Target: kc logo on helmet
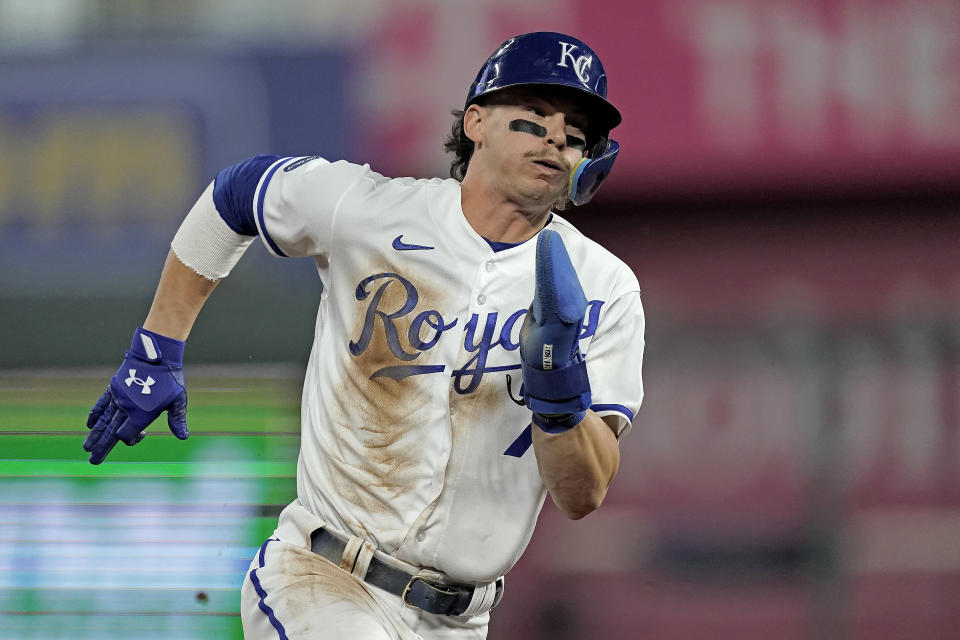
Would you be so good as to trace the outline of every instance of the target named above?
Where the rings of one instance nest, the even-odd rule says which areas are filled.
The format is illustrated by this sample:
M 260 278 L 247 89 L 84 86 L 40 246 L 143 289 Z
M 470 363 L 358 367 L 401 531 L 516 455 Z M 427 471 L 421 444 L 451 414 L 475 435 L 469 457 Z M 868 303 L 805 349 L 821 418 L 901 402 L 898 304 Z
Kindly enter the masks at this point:
M 136 377 L 136 369 L 128 369 L 129 377 L 125 379 L 125 382 L 128 387 L 135 383 L 143 388 L 142 389 L 141 393 L 145 395 L 151 394 L 151 390 L 150 388 L 156 381 L 148 375 L 146 380 Z
M 592 56 L 582 55 L 578 57 L 574 57 L 574 52 L 579 48 L 578 45 L 560 41 L 561 49 L 561 59 L 557 66 L 566 67 L 568 58 L 571 65 L 580 81 L 585 84 L 589 81 L 589 76 L 588 72 L 592 63 Z

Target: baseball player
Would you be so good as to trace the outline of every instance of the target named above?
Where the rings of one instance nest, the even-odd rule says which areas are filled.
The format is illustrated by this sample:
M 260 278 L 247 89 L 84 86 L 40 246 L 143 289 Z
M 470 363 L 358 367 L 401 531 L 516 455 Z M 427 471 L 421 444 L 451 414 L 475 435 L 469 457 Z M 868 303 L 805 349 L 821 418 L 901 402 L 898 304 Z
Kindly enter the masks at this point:
M 450 179 L 386 178 L 364 166 L 318 157 L 256 156 L 220 171 L 186 217 L 173 240 L 153 304 L 109 386 L 90 414 L 84 448 L 98 465 L 118 441 L 136 445 L 147 426 L 165 410 L 174 435 L 186 439 L 186 393 L 182 365 L 184 342 L 206 298 L 257 236 L 275 256 L 310 257 L 324 286 L 302 396 L 302 441 L 297 470 L 297 498 L 281 513 L 276 531 L 256 552 L 242 586 L 242 621 L 247 639 L 398 639 L 485 638 L 490 612 L 504 593 L 504 576 L 526 547 L 547 492 L 568 517 L 578 520 L 599 506 L 619 466 L 618 439 L 627 432 L 640 405 L 644 322 L 637 279 L 626 266 L 553 210 L 588 202 L 609 172 L 620 147 L 607 136 L 622 118 L 606 98 L 606 77 L 599 58 L 585 43 L 568 35 L 538 31 L 506 40 L 481 67 L 445 146 L 455 154 Z

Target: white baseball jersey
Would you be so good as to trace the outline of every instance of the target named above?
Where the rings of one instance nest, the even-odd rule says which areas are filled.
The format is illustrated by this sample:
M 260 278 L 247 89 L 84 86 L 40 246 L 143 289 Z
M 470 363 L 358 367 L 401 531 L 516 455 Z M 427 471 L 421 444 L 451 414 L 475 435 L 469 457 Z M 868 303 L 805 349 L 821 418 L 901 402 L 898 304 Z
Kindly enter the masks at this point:
M 364 166 L 315 158 L 278 160 L 262 177 L 253 200 L 258 229 L 270 252 L 282 256 L 311 256 L 324 284 L 302 399 L 302 441 L 297 477 L 299 502 L 337 531 L 366 538 L 387 553 L 416 566 L 433 568 L 463 582 L 488 582 L 509 571 L 527 545 L 545 496 L 530 439 L 530 411 L 516 402 L 521 387 L 519 329 L 533 297 L 536 239 L 496 252 L 469 224 L 462 213 L 460 184 L 454 180 L 387 179 Z M 620 417 L 620 435 L 626 432 L 642 401 L 641 366 L 645 324 L 637 279 L 626 265 L 554 213 L 547 227 L 560 233 L 590 302 L 579 346 L 586 356 L 594 412 Z

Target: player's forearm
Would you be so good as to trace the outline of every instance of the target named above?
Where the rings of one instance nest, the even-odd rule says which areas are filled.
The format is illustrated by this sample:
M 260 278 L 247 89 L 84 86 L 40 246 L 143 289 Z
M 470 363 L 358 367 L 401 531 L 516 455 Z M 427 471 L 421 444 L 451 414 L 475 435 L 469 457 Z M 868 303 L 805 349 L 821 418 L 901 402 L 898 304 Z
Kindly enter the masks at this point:
M 561 434 L 549 434 L 533 426 L 533 442 L 540 474 L 555 503 L 570 519 L 580 519 L 599 507 L 619 466 L 619 450 L 614 433 L 604 420 L 592 411 L 587 411 L 585 418 L 578 426 Z
M 186 339 L 200 311 L 221 278 L 227 276 L 254 239 L 256 232 L 252 209 L 239 206 L 230 209 L 229 204 L 253 200 L 249 198 L 237 197 L 230 189 L 231 181 L 225 177 L 223 191 L 227 193 L 220 205 L 226 215 L 217 208 L 214 183 L 208 185 L 181 224 L 171 243 L 171 250 L 168 254 L 154 300 L 143 328 L 180 341 Z
M 143 324 L 144 329 L 178 340 L 186 340 L 200 311 L 218 282 L 204 278 L 182 263 L 172 249 L 168 254 L 154 299 L 146 319 Z

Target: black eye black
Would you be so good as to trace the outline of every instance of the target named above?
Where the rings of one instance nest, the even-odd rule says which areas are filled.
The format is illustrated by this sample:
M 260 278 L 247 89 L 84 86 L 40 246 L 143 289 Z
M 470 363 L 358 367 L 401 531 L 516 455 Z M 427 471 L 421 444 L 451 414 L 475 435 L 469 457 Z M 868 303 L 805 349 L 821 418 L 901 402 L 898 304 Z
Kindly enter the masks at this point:
M 579 137 L 571 135 L 566 135 L 566 146 L 583 151 L 586 149 L 586 141 Z

